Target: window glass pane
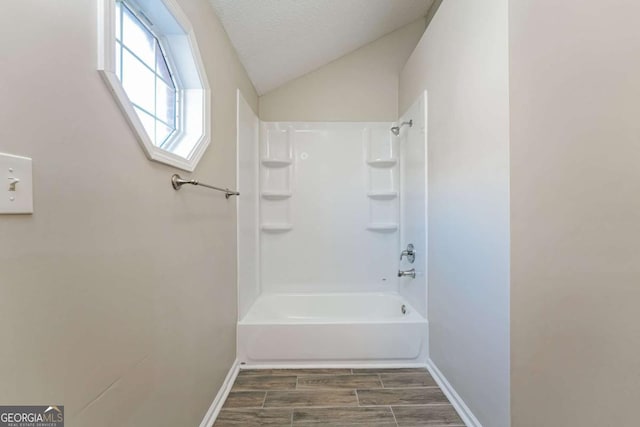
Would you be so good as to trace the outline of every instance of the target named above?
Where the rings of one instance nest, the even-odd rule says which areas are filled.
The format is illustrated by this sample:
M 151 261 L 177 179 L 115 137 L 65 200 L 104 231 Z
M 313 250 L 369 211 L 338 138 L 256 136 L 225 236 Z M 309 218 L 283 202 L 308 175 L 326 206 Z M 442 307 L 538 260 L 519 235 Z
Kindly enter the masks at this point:
M 171 86 L 174 86 L 172 78 L 165 59 L 159 46 L 157 44 L 156 49 L 156 73 L 167 83 Z
M 115 57 L 115 69 L 118 79 L 122 81 L 121 66 L 122 45 L 118 42 L 116 42 Z
M 156 121 L 156 129 L 157 141 L 156 145 L 160 147 L 172 133 L 173 131 L 174 130 L 168 127 L 160 121 Z
M 155 74 L 147 68 L 136 58 L 127 51 L 123 51 L 122 81 L 123 87 L 131 102 L 153 114 L 155 110 Z
M 151 116 L 143 111 L 139 109 L 134 107 L 134 108 L 153 144 L 157 146 L 155 135 L 155 119 Z
M 176 95 L 175 90 L 167 86 L 161 79 L 157 79 L 157 87 L 156 92 L 157 96 L 156 101 L 156 116 L 161 120 L 168 124 L 171 127 L 175 129 L 175 117 Z
M 121 22 L 122 17 L 121 15 L 122 11 L 120 2 L 116 2 L 115 7 L 115 24 L 116 26 L 115 31 L 115 35 L 117 40 L 121 40 L 121 27 L 122 29 Z
M 123 9 L 123 44 L 133 52 L 152 69 L 154 68 L 155 58 L 155 39 L 153 36 L 135 16 L 125 7 Z
M 124 89 L 149 137 L 154 145 L 161 146 L 177 130 L 177 90 L 167 63 L 156 36 L 133 13 L 126 2 L 116 1 L 116 73 L 121 82 Z

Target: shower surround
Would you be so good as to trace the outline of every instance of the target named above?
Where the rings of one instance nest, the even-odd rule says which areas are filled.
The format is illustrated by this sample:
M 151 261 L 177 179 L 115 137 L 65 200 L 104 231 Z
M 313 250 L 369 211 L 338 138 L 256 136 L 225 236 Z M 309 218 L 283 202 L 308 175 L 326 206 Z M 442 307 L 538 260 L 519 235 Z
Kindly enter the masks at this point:
M 261 199 L 260 203 L 261 253 L 261 286 L 264 293 L 282 293 L 367 292 L 396 290 L 397 256 L 399 220 L 398 189 L 399 185 L 397 144 L 389 131 L 391 123 L 263 123 L 261 127 L 261 156 L 260 167 Z
M 238 122 L 238 183 L 243 196 L 238 205 L 239 249 L 239 296 L 238 357 L 243 362 L 255 365 L 347 365 L 378 364 L 407 366 L 424 364 L 427 356 L 428 334 L 425 307 L 426 292 L 405 292 L 413 286 L 425 287 L 424 271 L 417 271 L 418 280 L 398 277 L 403 209 L 401 184 L 402 144 L 410 129 L 405 126 L 397 137 L 390 130 L 396 123 L 342 123 L 259 122 L 251 110 L 239 99 Z

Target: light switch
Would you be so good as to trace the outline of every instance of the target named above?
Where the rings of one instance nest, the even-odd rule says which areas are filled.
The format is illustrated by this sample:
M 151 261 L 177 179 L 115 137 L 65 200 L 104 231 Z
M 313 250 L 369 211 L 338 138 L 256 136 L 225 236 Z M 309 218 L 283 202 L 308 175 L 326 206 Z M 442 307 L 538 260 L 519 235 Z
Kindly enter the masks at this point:
M 0 214 L 29 214 L 33 213 L 32 158 L 24 157 L 0 153 Z

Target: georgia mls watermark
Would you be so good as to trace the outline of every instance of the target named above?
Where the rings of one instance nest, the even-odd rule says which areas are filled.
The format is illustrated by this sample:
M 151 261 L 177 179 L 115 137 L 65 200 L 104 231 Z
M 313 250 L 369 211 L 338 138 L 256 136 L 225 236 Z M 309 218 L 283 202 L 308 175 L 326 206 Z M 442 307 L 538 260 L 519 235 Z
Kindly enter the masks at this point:
M 0 406 L 0 427 L 64 427 L 64 406 L 60 405 L 45 406 Z

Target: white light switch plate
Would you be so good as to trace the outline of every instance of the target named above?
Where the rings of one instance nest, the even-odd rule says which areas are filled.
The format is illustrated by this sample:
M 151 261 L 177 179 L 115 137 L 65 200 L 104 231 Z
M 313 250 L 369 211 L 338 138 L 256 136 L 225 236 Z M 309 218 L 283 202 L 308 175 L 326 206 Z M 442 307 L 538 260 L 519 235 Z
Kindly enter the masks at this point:
M 33 213 L 33 196 L 32 173 L 32 159 L 30 158 L 0 153 L 0 214 L 29 214 Z

